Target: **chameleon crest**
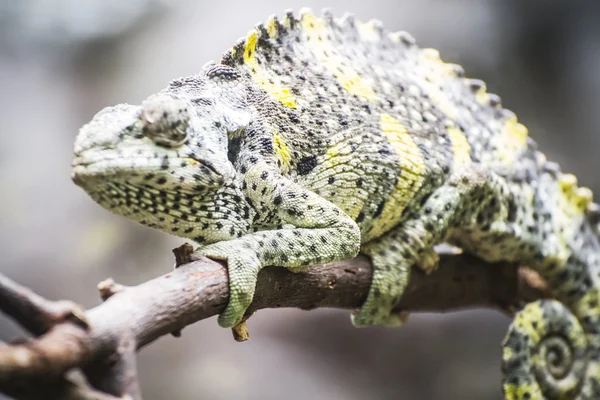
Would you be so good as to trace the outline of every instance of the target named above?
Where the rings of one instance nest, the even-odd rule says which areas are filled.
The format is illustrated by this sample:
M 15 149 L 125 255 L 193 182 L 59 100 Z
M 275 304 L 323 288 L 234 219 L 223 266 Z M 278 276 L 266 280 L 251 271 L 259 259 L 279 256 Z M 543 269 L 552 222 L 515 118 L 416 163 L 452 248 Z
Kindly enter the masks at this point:
M 521 262 L 537 270 L 553 290 L 556 299 L 531 304 L 518 314 L 507 335 L 503 354 L 504 390 L 507 399 L 600 399 L 600 213 L 588 188 L 578 187 L 575 176 L 562 173 L 556 164 L 547 161 L 513 113 L 501 107 L 499 96 L 487 93 L 483 81 L 464 78 L 462 67 L 441 61 L 438 51 L 418 48 L 410 34 L 388 32 L 376 21 L 363 23 L 350 16 L 337 19 L 329 11 L 318 16 L 305 9 L 297 16 L 287 12 L 282 19 L 272 17 L 252 30 L 216 63 L 208 63 L 198 75 L 172 81 L 165 90 L 148 98 L 141 106 L 121 105 L 104 109 L 82 128 L 74 146 L 73 179 L 105 208 L 148 226 L 198 242 L 200 254 L 227 262 L 230 282 L 230 302 L 218 321 L 224 328 L 238 325 L 253 297 L 258 270 L 272 264 L 300 273 L 317 264 L 354 257 L 359 251 L 371 258 L 374 270 L 370 293 L 361 308 L 352 315 L 354 325 L 400 325 L 405 316 L 392 312 L 407 283 L 411 266 L 417 264 L 430 273 L 437 265 L 433 246 L 446 241 L 489 261 Z

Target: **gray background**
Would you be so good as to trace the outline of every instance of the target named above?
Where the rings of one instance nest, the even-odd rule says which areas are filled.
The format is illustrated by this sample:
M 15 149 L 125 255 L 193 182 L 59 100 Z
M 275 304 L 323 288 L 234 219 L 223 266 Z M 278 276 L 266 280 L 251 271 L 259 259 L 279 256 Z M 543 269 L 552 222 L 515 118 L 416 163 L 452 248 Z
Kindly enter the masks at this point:
M 93 0 L 0 0 L 0 271 L 52 299 L 69 298 L 89 307 L 100 303 L 94 286 L 109 275 L 124 284 L 135 284 L 167 271 L 173 263 L 170 249 L 184 242 L 112 215 L 97 205 L 69 180 L 72 143 L 79 127 L 104 106 L 122 102 L 137 103 L 175 78 L 195 73 L 206 61 L 217 58 L 256 23 L 287 8 L 311 7 L 316 11 L 327 5 L 340 14 L 349 10 L 363 20 L 380 18 L 388 29 L 410 31 L 421 46 L 440 48 L 444 60 L 461 63 L 471 77 L 484 78 L 490 91 L 501 95 L 505 106 L 515 111 L 550 158 L 560 162 L 564 170 L 576 173 L 582 183 L 600 193 L 598 128 L 600 120 L 600 10 L 596 2 L 498 1 L 437 0 L 413 1 L 281 1 L 232 1 L 191 2 Z M 509 320 L 495 311 L 480 310 L 442 315 L 414 315 L 406 327 L 396 330 L 351 328 L 347 311 L 268 310 L 259 313 L 250 322 L 252 340 L 243 344 L 234 343 L 229 332 L 218 328 L 214 318 L 184 329 L 182 338 L 165 337 L 141 352 L 139 359 L 140 377 L 145 399 L 461 399 L 500 399 L 500 344 Z M 22 333 L 8 320 L 0 318 L 0 339 L 6 341 Z

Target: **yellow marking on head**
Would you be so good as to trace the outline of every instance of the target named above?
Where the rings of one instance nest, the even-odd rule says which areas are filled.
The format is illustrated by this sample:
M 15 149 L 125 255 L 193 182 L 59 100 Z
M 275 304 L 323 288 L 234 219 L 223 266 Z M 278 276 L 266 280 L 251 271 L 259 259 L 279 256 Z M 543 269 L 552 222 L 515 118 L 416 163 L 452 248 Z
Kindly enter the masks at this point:
M 272 38 L 276 38 L 278 33 L 277 27 L 276 18 L 277 17 L 273 16 L 268 19 L 268 20 L 266 24 L 266 28 L 270 37 Z
M 493 140 L 498 152 L 500 161 L 510 164 L 526 149 L 527 145 L 528 129 L 522 124 L 518 122 L 516 117 L 512 117 L 506 121 L 499 135 L 491 139 Z
M 368 42 L 377 42 L 380 40 L 380 36 L 376 29 L 376 22 L 372 21 L 366 22 L 368 23 L 357 22 L 356 25 L 359 35 L 363 41 Z
M 200 165 L 200 162 L 194 159 L 190 158 L 186 158 L 186 162 L 187 164 L 192 166 L 196 166 Z
M 471 147 L 465 136 L 461 130 L 457 128 L 452 127 L 447 129 L 448 135 L 451 141 L 453 153 L 453 170 L 457 170 L 463 166 L 468 165 L 472 162 L 470 154 Z
M 280 84 L 278 76 L 268 74 L 258 63 L 256 59 L 256 46 L 258 38 L 258 32 L 254 30 L 247 36 L 244 51 L 244 62 L 249 67 L 250 71 L 253 76 L 253 80 L 259 84 L 265 91 L 276 98 L 279 102 L 285 106 L 292 108 L 296 107 L 296 99 L 289 89 Z
M 505 400 L 522 400 L 526 398 L 532 400 L 543 400 L 544 398 L 540 388 L 536 383 L 525 383 L 521 384 L 504 384 L 503 387 L 504 388 Z M 529 395 L 529 397 L 525 397 L 525 393 Z
M 343 87 L 350 93 L 367 99 L 371 101 L 376 101 L 376 95 L 370 84 L 364 79 L 349 65 L 351 60 L 343 57 L 338 54 L 338 50 L 331 44 L 327 38 L 327 29 L 322 19 L 317 17 L 310 13 L 302 14 L 301 24 L 308 37 L 307 46 L 312 50 L 314 55 L 327 70 L 330 74 L 334 76 Z
M 402 170 L 398 183 L 386 202 L 381 214 L 369 231 L 367 240 L 380 236 L 394 226 L 400 219 L 405 208 L 421 187 L 423 185 L 426 168 L 424 160 L 420 150 L 414 140 L 400 121 L 388 114 L 382 114 L 380 117 L 380 126 L 383 133 L 384 133 L 395 152 L 400 158 L 400 162 Z
M 289 165 L 291 158 L 291 153 L 289 149 L 282 136 L 276 131 L 273 136 L 273 145 L 276 156 L 281 161 L 284 172 L 289 169 Z

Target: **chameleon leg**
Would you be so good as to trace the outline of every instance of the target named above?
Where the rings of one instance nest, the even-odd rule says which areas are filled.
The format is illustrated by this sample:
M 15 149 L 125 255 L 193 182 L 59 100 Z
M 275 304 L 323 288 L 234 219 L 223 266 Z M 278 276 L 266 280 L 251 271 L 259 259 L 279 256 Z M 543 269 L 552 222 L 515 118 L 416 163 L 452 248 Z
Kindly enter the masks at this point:
M 336 206 L 323 198 L 283 177 L 274 175 L 275 171 L 257 166 L 249 171 L 245 176 L 248 193 L 256 207 L 275 211 L 278 217 L 287 227 L 281 229 L 261 231 L 245 235 L 236 239 L 209 244 L 197 251 L 213 259 L 227 260 L 229 277 L 230 299 L 227 307 L 219 317 L 219 324 L 224 327 L 233 327 L 239 323 L 252 300 L 254 294 L 258 271 L 265 266 L 272 265 L 283 266 L 295 272 L 304 270 L 316 264 L 351 258 L 358 253 L 360 246 L 360 232 L 356 223 Z
M 431 262 L 433 246 L 443 241 L 450 229 L 470 224 L 475 219 L 480 210 L 485 207 L 487 217 L 498 221 L 507 211 L 507 205 L 503 201 L 505 187 L 495 175 L 481 168 L 474 168 L 458 172 L 451 177 L 446 184 L 439 188 L 430 196 L 421 209 L 413 213 L 416 217 L 410 218 L 381 237 L 365 244 L 360 250 L 370 257 L 374 267 L 373 278 L 370 291 L 361 309 L 353 314 L 352 321 L 355 326 L 378 325 L 400 325 L 405 316 L 396 314 L 391 312 L 404 290 L 409 278 L 409 272 L 412 265 L 426 263 L 422 266 L 427 272 L 432 270 Z

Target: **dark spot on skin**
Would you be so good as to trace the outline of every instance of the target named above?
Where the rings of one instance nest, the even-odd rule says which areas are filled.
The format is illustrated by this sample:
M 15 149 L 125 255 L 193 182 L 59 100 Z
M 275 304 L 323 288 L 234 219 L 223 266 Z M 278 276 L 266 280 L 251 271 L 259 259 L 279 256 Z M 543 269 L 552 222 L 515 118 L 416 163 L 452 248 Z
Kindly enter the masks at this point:
M 383 202 L 380 202 L 373 216 L 374 218 L 378 218 L 381 215 L 385 205 L 385 201 L 381 201 Z
M 333 184 L 335 181 L 335 177 L 331 176 L 328 179 L 328 183 L 331 184 Z
M 365 216 L 364 212 L 361 211 L 358 215 L 356 219 L 356 222 L 359 223 L 363 221 L 365 217 Z
M 274 199 L 274 203 L 276 206 L 280 205 L 282 201 L 282 197 L 281 195 L 277 195 Z
M 314 154 L 309 156 L 303 157 L 298 163 L 297 169 L 299 175 L 305 175 L 311 172 L 317 165 L 317 158 Z
M 267 171 L 263 171 L 261 174 L 261 176 L 260 176 L 262 180 L 266 180 L 268 178 L 269 174 Z
M 164 170 L 168 169 L 169 167 L 169 160 L 167 156 L 164 156 L 161 163 L 161 169 Z
M 166 183 L 166 179 L 165 177 L 161 177 L 157 179 L 156 183 L 160 185 L 162 185 Z
M 194 230 L 191 226 L 190 228 L 186 228 L 184 231 L 184 233 L 188 234 L 189 233 L 190 233 Z

